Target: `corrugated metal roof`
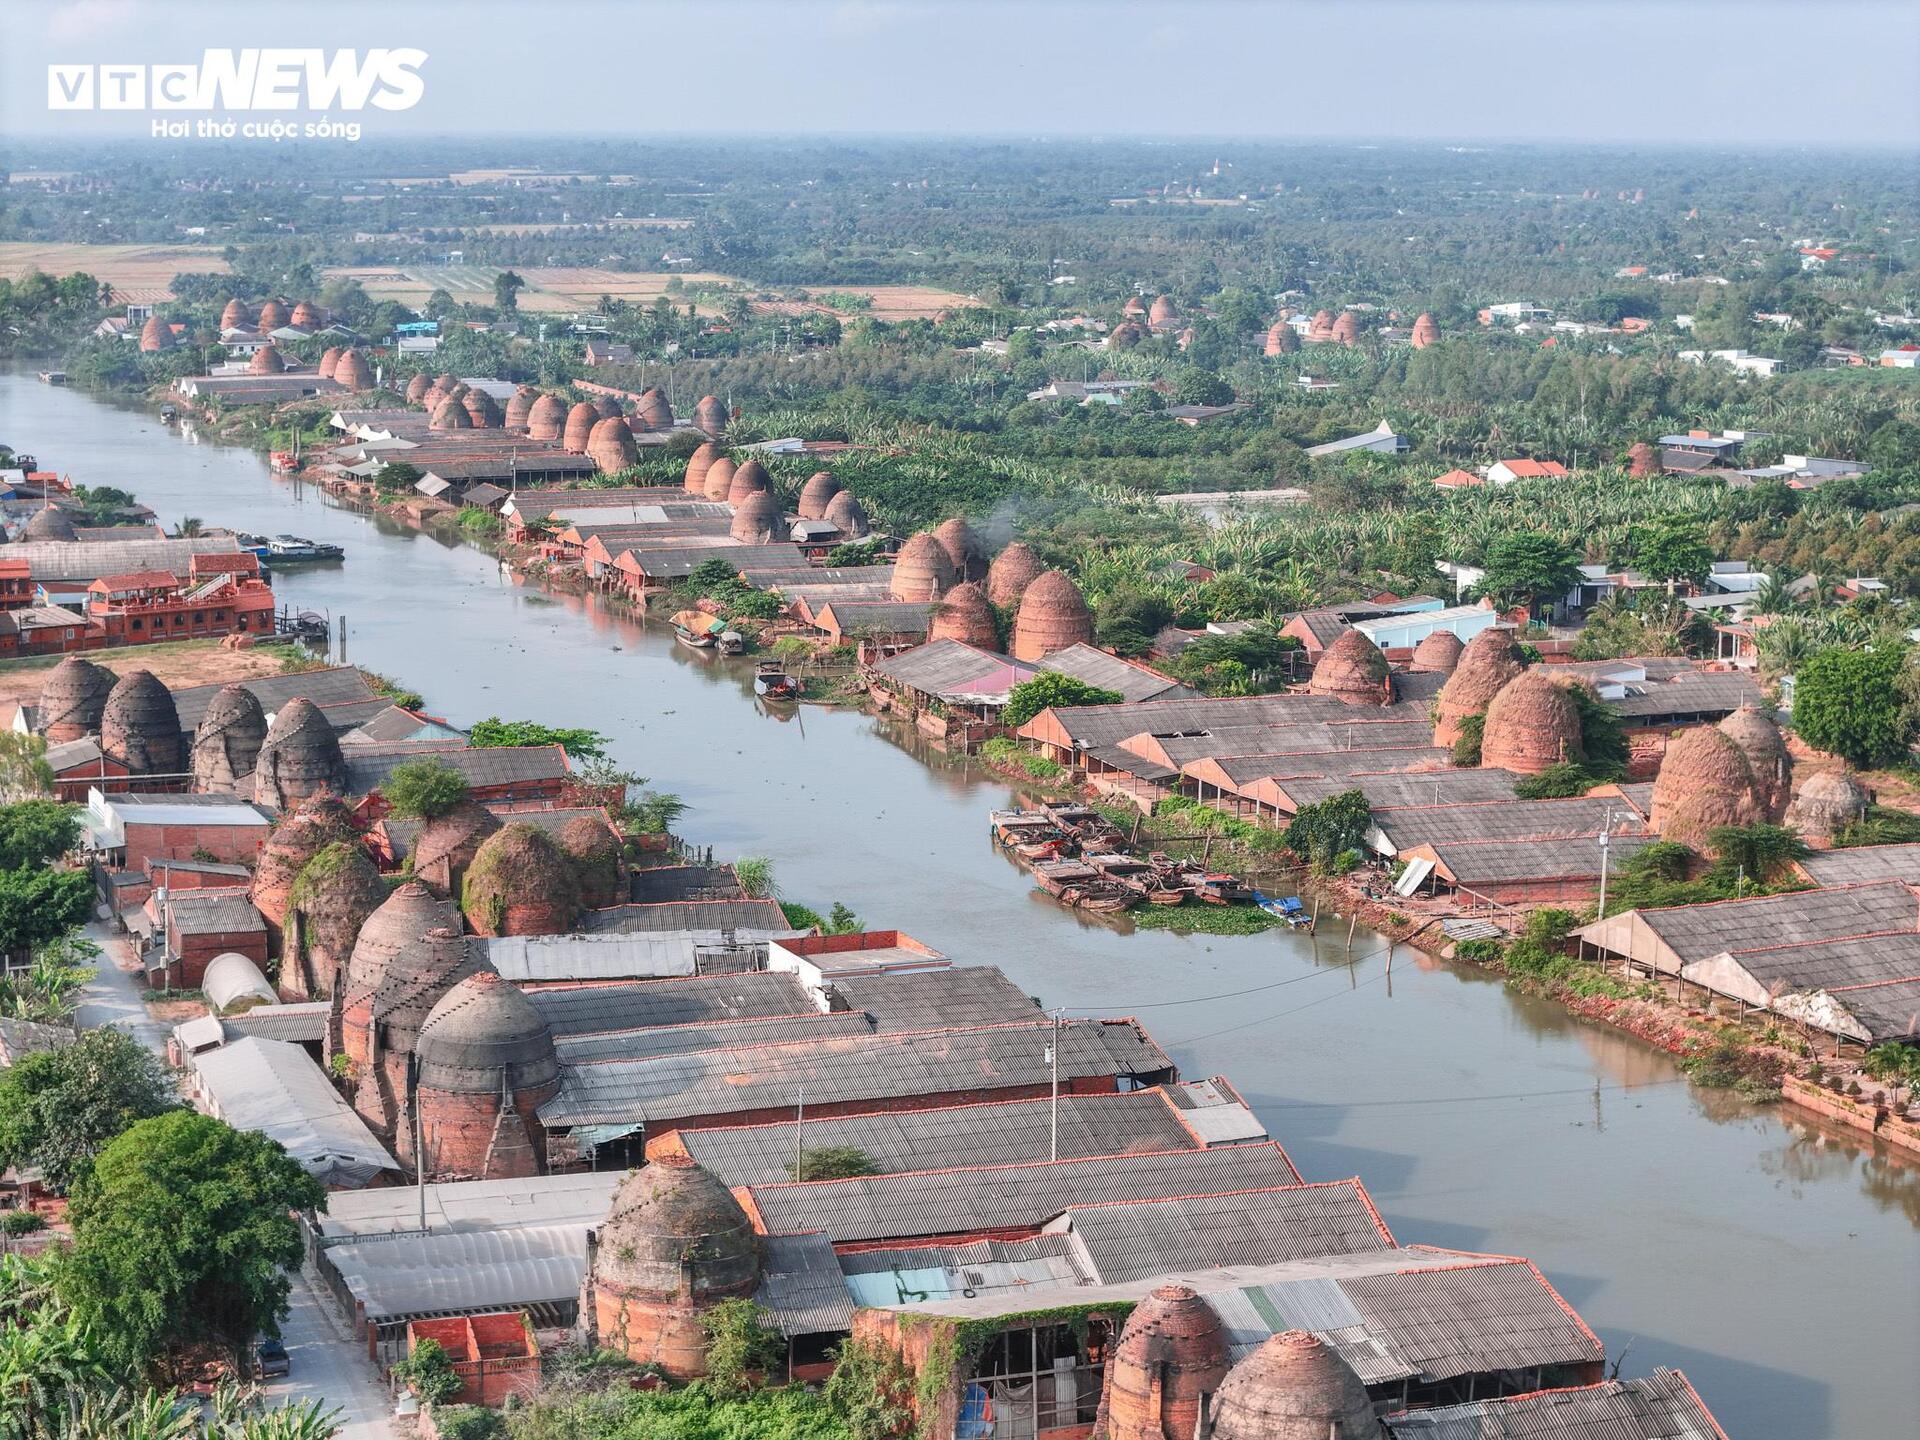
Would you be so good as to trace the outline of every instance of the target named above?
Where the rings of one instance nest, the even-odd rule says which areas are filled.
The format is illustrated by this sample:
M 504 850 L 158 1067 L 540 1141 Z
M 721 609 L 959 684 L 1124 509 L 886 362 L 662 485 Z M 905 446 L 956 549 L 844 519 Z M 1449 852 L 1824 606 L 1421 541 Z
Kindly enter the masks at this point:
M 1044 1159 L 1049 1153 L 1051 1104 L 1043 1099 L 805 1120 L 803 1142 L 808 1149 L 847 1147 L 865 1152 L 879 1174 Z M 1062 1096 L 1059 1105 L 1059 1153 L 1063 1158 L 1176 1150 L 1195 1143 L 1167 1102 L 1168 1090 L 1156 1088 L 1106 1095 Z M 681 1130 L 679 1140 L 691 1156 L 730 1186 L 775 1183 L 791 1179 L 797 1134 L 794 1124 Z
M 736 900 L 692 901 L 618 905 L 586 912 L 580 921 L 583 932 L 635 934 L 678 932 L 734 932 L 739 938 L 765 944 L 767 940 L 798 935 L 775 900 Z
M 335 1089 L 315 1061 L 299 1045 L 247 1036 L 192 1057 L 197 1089 L 211 1113 L 237 1129 L 259 1131 L 281 1144 L 303 1169 L 329 1185 L 364 1185 L 381 1171 L 399 1169 L 397 1163 Z
M 165 570 L 184 575 L 194 554 L 233 554 L 241 549 L 233 535 L 156 539 L 150 537 L 104 541 L 55 541 L 17 540 L 5 547 L 8 561 L 25 561 L 34 582 L 65 581 L 91 581 L 107 576 L 147 570 Z
M 942 970 L 837 976 L 830 981 L 831 994 L 847 1008 L 871 1016 L 878 1031 L 905 1031 L 982 1026 L 1032 1019 L 1038 1007 L 1035 1001 L 994 966 L 956 966 Z
M 773 1326 L 788 1337 L 849 1331 L 855 1305 L 831 1242 L 817 1234 L 768 1237 L 764 1243 L 762 1282 L 753 1300 L 768 1312 Z
M 590 934 L 526 937 L 488 937 L 480 940 L 489 961 L 502 977 L 516 982 L 655 978 L 694 975 L 697 971 L 698 942 L 692 932 L 672 932 L 652 935 Z
M 426 1224 L 435 1235 L 545 1226 L 596 1225 L 605 1218 L 625 1173 L 618 1171 L 544 1175 L 502 1180 L 450 1182 L 424 1186 Z M 327 1211 L 313 1218 L 323 1242 L 358 1236 L 379 1236 L 416 1230 L 423 1210 L 420 1187 L 368 1189 L 330 1196 Z
M 1760 898 L 1635 911 L 1636 915 L 1684 963 L 1727 951 L 1816 942 L 1856 935 L 1920 929 L 1920 901 L 1904 886 L 1893 881 L 1866 885 L 1795 892 Z
M 1457 884 L 1470 888 L 1480 884 L 1515 883 L 1532 880 L 1598 881 L 1601 852 L 1597 836 L 1572 839 L 1543 839 L 1440 844 L 1432 847 L 1440 863 Z M 1648 836 L 1614 834 L 1609 841 L 1610 863 L 1616 870 L 1652 839 Z
M 1904 979 L 1830 992 L 1829 999 L 1842 1008 L 1863 1029 L 1874 1043 L 1886 1040 L 1910 1040 L 1920 1019 L 1920 980 Z
M 1031 1293 L 1088 1283 L 1070 1236 L 1045 1234 L 1022 1240 L 984 1240 L 961 1246 L 908 1246 L 853 1252 L 839 1258 L 843 1289 L 861 1306 L 888 1308 L 970 1295 Z
M 559 1041 L 559 1058 L 565 1064 L 582 1064 L 604 1061 L 633 1060 L 772 1043 L 801 1042 L 873 1033 L 867 1016 L 857 1013 L 825 1014 L 814 1012 L 787 1016 L 732 1019 L 662 1027 L 587 1032 L 573 1035 Z
M 266 930 L 265 921 L 242 890 L 221 888 L 168 892 L 167 915 L 169 927 L 184 935 L 247 933 Z
M 1384 1418 L 1392 1440 L 1725 1440 L 1725 1435 L 1682 1374 L 1660 1369 L 1650 1376 L 1394 1414 Z
M 1521 1260 L 1450 1268 L 1430 1268 L 1341 1280 L 1341 1287 L 1374 1332 L 1387 1338 L 1397 1353 L 1429 1380 L 1443 1380 L 1472 1373 L 1597 1362 L 1604 1357 L 1603 1347 L 1575 1318 L 1534 1267 Z
M 792 974 L 759 972 L 604 985 L 529 990 L 528 997 L 558 1037 L 722 1021 L 738 1021 L 817 1014 L 819 1009 L 802 984 Z
M 1640 832 L 1640 820 L 1606 799 L 1584 798 L 1549 800 L 1513 800 L 1491 803 L 1393 807 L 1374 810 L 1372 820 L 1396 853 L 1420 844 L 1535 839 L 1570 839 L 1598 835 L 1610 819 L 1614 835 Z
M 1516 773 L 1498 768 L 1461 768 L 1379 774 L 1355 773 L 1342 776 L 1294 779 L 1281 786 L 1298 806 L 1310 805 L 1357 788 L 1363 792 L 1371 808 L 1444 805 L 1511 800 Z
M 634 869 L 630 871 L 628 901 L 639 904 L 653 904 L 684 900 L 742 899 L 745 895 L 731 866 L 689 864 Z
M 330 1246 L 324 1260 L 335 1268 L 368 1320 L 390 1322 L 412 1317 L 566 1304 L 577 1300 L 585 1270 L 587 1224 L 369 1239 Z
M 1226 1266 L 1277 1264 L 1313 1256 L 1391 1249 L 1394 1245 L 1357 1181 L 1304 1185 L 1286 1164 L 1284 1177 L 1255 1186 L 1217 1187 L 1258 1191 L 1252 1194 L 1209 1193 L 1196 1187 L 1181 1198 L 1148 1203 L 1148 1194 L 1122 1198 L 1130 1203 L 1083 1204 L 1065 1217 L 1101 1284 L 1123 1284 L 1161 1274 Z M 1251 1145 L 1199 1152 L 1214 1156 L 1277 1155 L 1278 1146 Z
M 1761 705 L 1764 696 L 1753 677 L 1738 671 L 1706 672 L 1687 670 L 1661 682 L 1650 676 L 1647 682 L 1634 684 L 1623 698 L 1606 702 L 1624 718 L 1638 724 L 1658 724 L 1664 721 L 1692 715 L 1711 716 L 1728 714 L 1744 705 Z
M 876 662 L 871 669 L 894 685 L 943 698 L 1003 697 L 1011 688 L 1036 673 L 1035 667 L 950 639 L 939 639 Z
M 1818 852 L 1800 861 L 1801 867 L 1818 886 L 1831 886 L 1893 879 L 1911 885 L 1920 885 L 1920 843 L 1911 843 L 1843 848 Z
M 1048 1083 L 1051 1072 L 1045 1057 L 1048 1025 L 1036 1024 L 847 1037 L 801 1044 L 769 1045 L 640 1061 L 610 1061 L 564 1068 L 560 1093 L 541 1108 L 542 1121 L 553 1127 L 598 1123 L 663 1123 L 792 1105 L 802 1086 L 812 1103 L 874 1102 Z M 1133 1025 L 1077 1021 L 1060 1028 L 1060 1078 L 1132 1075 L 1154 1078 L 1173 1067 L 1164 1054 Z
M 394 745 L 355 745 L 344 748 L 349 793 L 360 796 L 379 788 L 397 766 L 415 759 L 432 758 L 459 772 L 471 786 L 486 787 L 563 779 L 569 773 L 565 753 L 558 745 L 519 747 L 468 747 L 461 741 L 439 739 Z
M 331 1010 L 331 1002 L 323 1000 L 258 1007 L 231 1017 L 223 1017 L 220 1022 L 228 1038 L 250 1035 L 268 1039 L 304 1044 L 321 1042 L 324 1038 Z
M 1732 952 L 1735 960 L 1766 989 L 1778 984 L 1791 991 L 1843 989 L 1920 978 L 1920 933 L 1906 932 L 1858 935 L 1832 940 L 1764 946 Z
M 282 675 L 274 675 L 236 682 L 253 695 L 270 716 L 294 698 L 305 698 L 319 707 L 337 731 L 353 728 L 392 704 L 375 690 L 358 667 L 346 666 Z M 196 729 L 208 706 L 224 685 L 213 684 L 176 689 L 172 693 L 183 731 L 190 733 Z M 339 707 L 369 706 L 367 712 L 355 714 Z
M 1119 693 L 1127 701 L 1133 702 L 1157 699 L 1192 698 L 1196 692 L 1166 676 L 1108 653 L 1090 644 L 1080 643 L 1049 654 L 1038 662 L 1039 668 L 1073 677 L 1093 686 Z
M 751 1188 L 751 1199 L 768 1234 L 818 1229 L 838 1244 L 856 1241 L 962 1234 L 1015 1227 L 1037 1227 L 1072 1206 L 1133 1199 L 1257 1189 L 1296 1183 L 1299 1177 L 1277 1146 L 1254 1145 L 1138 1155 L 1112 1156 L 878 1176 L 801 1184 L 783 1182 Z

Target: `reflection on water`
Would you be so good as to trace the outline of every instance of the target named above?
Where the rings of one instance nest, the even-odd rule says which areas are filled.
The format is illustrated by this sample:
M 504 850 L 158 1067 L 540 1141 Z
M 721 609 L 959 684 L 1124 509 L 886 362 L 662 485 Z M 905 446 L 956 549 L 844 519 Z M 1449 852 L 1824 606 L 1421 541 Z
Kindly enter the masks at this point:
M 283 602 L 349 617 L 350 657 L 419 690 L 455 724 L 497 713 L 604 731 L 619 762 L 690 802 L 689 832 L 721 853 L 769 856 L 785 893 L 822 911 L 841 900 L 874 925 L 897 925 L 961 959 L 999 963 L 1024 990 L 1080 1013 L 1137 1014 L 1189 1075 L 1229 1075 L 1310 1179 L 1362 1176 L 1400 1239 L 1531 1256 L 1618 1354 L 1630 1340 L 1626 1374 L 1679 1362 L 1738 1437 L 1909 1434 L 1917 1405 L 1912 1355 L 1920 1348 L 1920 1262 L 1914 1170 L 1770 1109 L 1686 1087 L 1668 1056 L 1471 972 L 1397 949 L 1389 983 L 1380 937 L 1358 933 L 1348 963 L 1345 927 L 1326 922 L 1315 939 L 1282 929 L 1244 938 L 1118 930 L 1055 905 L 987 841 L 986 811 L 1010 804 L 1011 787 L 898 723 L 821 707 L 770 715 L 752 699 L 751 665 L 696 654 L 598 596 L 550 596 L 506 581 L 492 556 L 333 506 L 314 490 L 270 477 L 256 456 L 217 445 L 186 446 L 151 419 L 18 377 L 0 376 L 0 437 L 87 483 L 124 483 L 172 524 L 185 514 L 258 532 L 291 531 L 348 548 L 343 567 L 276 577 Z

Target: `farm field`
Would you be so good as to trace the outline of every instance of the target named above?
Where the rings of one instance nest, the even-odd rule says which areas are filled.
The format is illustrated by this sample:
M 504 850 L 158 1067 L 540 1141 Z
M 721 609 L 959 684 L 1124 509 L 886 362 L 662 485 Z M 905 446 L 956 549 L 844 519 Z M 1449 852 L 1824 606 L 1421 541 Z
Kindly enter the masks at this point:
M 150 303 L 171 299 L 170 280 L 181 272 L 227 272 L 230 268 L 217 247 L 176 245 L 92 245 L 76 243 L 0 242 L 0 278 L 16 280 L 35 270 L 55 278 L 81 270 L 113 286 L 117 302 Z
M 591 267 L 528 267 L 515 270 L 527 283 L 517 298 L 520 310 L 532 312 L 571 312 L 592 306 L 604 294 L 636 304 L 648 304 L 667 292 L 668 281 L 678 278 L 685 286 L 737 284 L 733 277 L 709 272 L 678 274 L 610 271 Z M 394 300 L 417 308 L 436 289 L 444 289 L 458 302 L 492 304 L 492 282 L 502 267 L 473 265 L 451 266 L 419 266 L 329 267 L 325 276 L 357 279 L 374 300 Z

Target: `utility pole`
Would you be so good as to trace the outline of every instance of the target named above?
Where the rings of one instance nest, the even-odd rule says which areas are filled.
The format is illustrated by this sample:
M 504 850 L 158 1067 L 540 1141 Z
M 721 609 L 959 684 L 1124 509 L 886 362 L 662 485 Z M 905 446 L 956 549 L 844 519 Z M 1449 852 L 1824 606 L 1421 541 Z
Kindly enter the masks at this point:
M 798 1091 L 796 1114 L 795 1153 L 795 1181 L 804 1181 L 804 1149 L 803 1138 L 804 1116 L 804 1086 Z
M 1596 920 L 1602 920 L 1606 917 L 1607 890 L 1609 875 L 1611 812 L 1610 805 L 1604 810 L 1602 834 L 1599 838 L 1600 857 L 1599 893 Z
M 427 1161 L 424 1153 L 423 1126 L 418 1095 L 419 1070 L 417 1057 L 410 1054 L 408 1064 L 408 1095 L 413 1121 L 414 1160 L 416 1171 L 419 1229 L 423 1234 L 428 1230 L 427 1213 Z
M 1050 1161 L 1058 1161 L 1059 1040 L 1061 1009 L 1057 1007 L 1051 1013 L 1051 1029 L 1047 1052 L 1051 1075 L 1050 1126 Z

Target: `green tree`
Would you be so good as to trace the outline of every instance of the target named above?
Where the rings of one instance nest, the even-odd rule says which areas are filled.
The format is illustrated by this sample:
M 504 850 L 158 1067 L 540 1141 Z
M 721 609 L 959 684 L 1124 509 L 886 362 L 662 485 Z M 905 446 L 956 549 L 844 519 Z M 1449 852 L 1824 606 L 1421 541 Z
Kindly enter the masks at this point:
M 1230 404 L 1234 398 L 1233 386 L 1217 374 L 1197 366 L 1184 369 L 1174 382 L 1173 398 L 1176 404 L 1214 406 Z
M 1560 540 L 1541 532 L 1523 531 L 1502 535 L 1488 544 L 1478 592 L 1504 607 L 1522 604 L 1533 615 L 1541 606 L 1566 594 L 1579 579 L 1576 554 Z
M 433 1407 L 447 1402 L 461 1389 L 462 1381 L 444 1347 L 432 1337 L 424 1337 L 414 1342 L 406 1358 L 392 1367 L 392 1376 L 406 1384 L 423 1403 Z
M 1898 686 L 1906 663 L 1901 648 L 1888 644 L 1871 651 L 1831 647 L 1816 651 L 1799 667 L 1794 684 L 1792 719 L 1794 728 L 1809 745 L 1840 756 L 1860 768 L 1873 768 L 1897 761 L 1908 755 L 1913 736 L 1913 721 Z
M 45 737 L 8 730 L 0 733 L 0 799 L 12 802 L 50 795 L 54 787 L 54 772 L 46 760 L 47 744 Z
M 879 1172 L 872 1157 L 865 1150 L 850 1146 L 824 1146 L 816 1148 L 803 1148 L 797 1157 L 785 1166 L 788 1176 L 795 1180 L 819 1181 L 870 1176 Z
M 106 1027 L 83 1032 L 73 1044 L 60 1049 L 30 1052 L 0 1074 L 0 1166 L 40 1166 L 50 1187 L 65 1193 L 99 1152 L 135 1122 L 166 1113 L 177 1106 L 170 1083 L 155 1056 L 123 1030 Z
M 768 1322 L 767 1312 L 750 1299 L 736 1297 L 721 1301 L 703 1316 L 701 1322 L 709 1340 L 706 1357 L 707 1383 L 721 1394 L 741 1394 L 753 1388 L 760 1377 L 782 1363 L 786 1352 L 785 1339 Z
M 1362 847 L 1371 821 L 1370 807 L 1363 792 L 1356 788 L 1300 808 L 1282 837 L 1286 848 L 1299 859 L 1322 871 L 1330 868 L 1339 857 Z
M 24 868 L 0 869 L 0 954 L 21 957 L 58 940 L 86 921 L 92 909 L 95 888 L 87 871 Z
M 470 789 L 464 776 L 442 760 L 424 757 L 396 765 L 379 788 L 394 815 L 402 818 L 429 819 L 448 813 L 468 798 Z
M 507 721 L 491 715 L 475 723 L 468 734 L 469 744 L 475 747 L 519 747 L 560 745 L 571 759 L 604 759 L 609 738 L 600 732 L 587 728 L 554 727 L 527 720 Z
M 390 461 L 383 464 L 374 474 L 373 481 L 376 489 L 384 493 L 392 494 L 411 490 L 425 473 L 418 467 L 405 462 Z
M 48 799 L 27 799 L 0 807 L 0 868 L 13 869 L 45 865 L 70 852 L 78 842 L 80 821 L 77 807 Z
M 504 316 L 517 312 L 517 294 L 526 284 L 523 278 L 511 270 L 504 270 L 494 277 L 493 288 L 496 309 Z
M 239 1132 L 218 1119 L 183 1110 L 139 1121 L 104 1148 L 74 1187 L 70 1209 L 75 1239 L 58 1281 L 60 1294 L 82 1321 L 98 1326 L 109 1354 L 131 1370 L 146 1370 L 172 1349 L 213 1343 L 238 1356 L 258 1333 L 276 1334 L 290 1288 L 289 1269 L 300 1264 L 303 1248 L 296 1211 L 325 1209 L 326 1191 L 278 1143 L 257 1132 Z
M 1121 693 L 1091 685 L 1074 677 L 1054 672 L 1043 672 L 1011 689 L 1002 712 L 1002 721 L 1011 728 L 1023 725 L 1046 709 L 1115 704 L 1125 700 Z
M 1728 881 L 1744 877 L 1744 885 L 1759 886 L 1769 883 L 1790 864 L 1808 854 L 1808 849 L 1791 827 L 1760 823 L 1744 826 L 1718 826 L 1710 832 L 1709 842 L 1717 857 L 1717 868 Z
M 1699 583 L 1710 570 L 1714 556 L 1703 527 L 1671 517 L 1633 528 L 1632 535 L 1636 567 L 1650 578 L 1672 585 L 1676 582 Z

